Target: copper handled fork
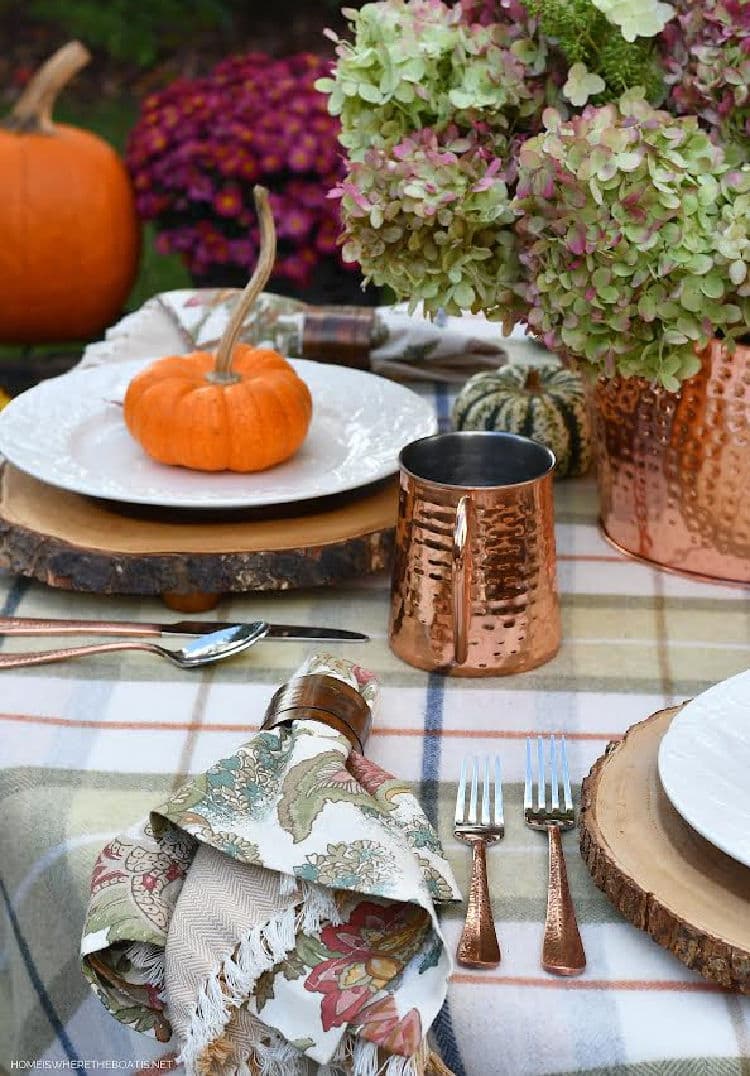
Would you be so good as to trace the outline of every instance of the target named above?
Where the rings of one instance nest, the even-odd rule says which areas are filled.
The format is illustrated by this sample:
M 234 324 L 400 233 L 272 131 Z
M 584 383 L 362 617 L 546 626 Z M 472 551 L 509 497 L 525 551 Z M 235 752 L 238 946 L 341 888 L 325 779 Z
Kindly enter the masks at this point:
M 486 857 L 486 845 L 500 840 L 504 835 L 504 824 L 500 761 L 496 755 L 492 764 L 489 757 L 484 758 L 482 767 L 483 773 L 481 801 L 481 810 L 479 803 L 479 759 L 463 760 L 457 794 L 455 818 L 455 837 L 470 844 L 472 849 L 472 867 L 469 899 L 464 927 L 457 951 L 457 959 L 460 964 L 472 967 L 495 967 L 500 963 L 501 953 L 496 934 L 487 880 Z M 468 812 L 466 808 L 467 774 L 469 763 L 471 767 Z
M 561 736 L 558 744 L 554 736 L 549 737 L 549 798 L 547 790 L 544 738 L 539 736 L 534 750 L 531 739 L 526 741 L 526 768 L 524 798 L 524 815 L 526 823 L 534 829 L 547 831 L 549 852 L 547 909 L 542 954 L 542 965 L 546 971 L 561 975 L 575 975 L 581 973 L 587 964 L 569 888 L 561 838 L 561 832 L 574 828 L 575 823 L 565 738 Z M 558 751 L 564 804 L 560 804 L 558 784 Z M 534 800 L 532 789 L 534 782 L 536 795 Z M 532 762 L 536 754 L 536 768 Z

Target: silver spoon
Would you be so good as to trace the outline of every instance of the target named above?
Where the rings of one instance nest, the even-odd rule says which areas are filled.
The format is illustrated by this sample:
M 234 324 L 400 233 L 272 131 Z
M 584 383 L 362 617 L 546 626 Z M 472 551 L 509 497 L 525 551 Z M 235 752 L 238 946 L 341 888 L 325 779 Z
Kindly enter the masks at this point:
M 74 658 L 115 651 L 136 650 L 153 653 L 170 661 L 181 669 L 196 668 L 226 659 L 249 648 L 268 634 L 270 625 L 260 621 L 253 623 L 227 628 L 197 637 L 182 648 L 173 650 L 147 640 L 126 640 L 27 653 L 0 654 L 0 669 L 30 666 L 63 661 Z

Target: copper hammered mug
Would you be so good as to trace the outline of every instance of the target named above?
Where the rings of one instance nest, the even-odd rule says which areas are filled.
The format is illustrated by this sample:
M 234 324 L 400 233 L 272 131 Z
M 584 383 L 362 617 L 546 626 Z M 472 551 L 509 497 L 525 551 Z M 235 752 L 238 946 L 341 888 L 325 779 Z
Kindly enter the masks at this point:
M 427 437 L 408 444 L 400 454 L 400 490 L 389 633 L 390 645 L 397 656 L 418 668 L 460 676 L 497 676 L 526 671 L 552 658 L 560 647 L 561 631 L 557 592 L 552 480 L 555 457 L 549 449 L 527 438 L 506 433 L 458 432 Z

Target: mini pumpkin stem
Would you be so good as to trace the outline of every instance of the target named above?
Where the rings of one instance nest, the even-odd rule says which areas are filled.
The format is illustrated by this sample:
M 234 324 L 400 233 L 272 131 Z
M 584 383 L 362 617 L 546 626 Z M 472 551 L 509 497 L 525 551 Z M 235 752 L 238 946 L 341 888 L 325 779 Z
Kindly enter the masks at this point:
M 255 271 L 239 298 L 232 315 L 217 348 L 215 366 L 209 377 L 210 381 L 229 383 L 237 379 L 232 370 L 232 359 L 234 348 L 244 323 L 245 318 L 250 308 L 266 286 L 273 270 L 276 254 L 276 232 L 267 189 L 259 185 L 254 188 L 255 203 L 260 223 L 260 250 Z
M 534 394 L 538 394 L 542 392 L 543 388 L 539 369 L 533 367 L 528 370 L 524 385 L 524 389 L 528 392 Z
M 37 133 L 52 134 L 56 131 L 51 115 L 58 95 L 66 85 L 91 59 L 91 54 L 80 41 L 71 41 L 55 52 L 34 75 L 7 118 L 1 124 L 5 129 L 26 133 Z

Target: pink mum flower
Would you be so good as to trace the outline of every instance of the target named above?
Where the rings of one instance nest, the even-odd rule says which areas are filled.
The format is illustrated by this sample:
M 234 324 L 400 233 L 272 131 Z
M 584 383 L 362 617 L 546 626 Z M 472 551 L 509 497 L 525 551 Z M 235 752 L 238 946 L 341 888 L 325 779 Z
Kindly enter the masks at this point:
M 201 273 L 216 263 L 240 268 L 245 274 L 257 255 L 258 234 L 252 187 L 259 182 L 270 188 L 279 234 L 279 254 L 274 277 L 306 283 L 319 259 L 338 252 L 339 206 L 325 196 L 344 176 L 338 143 L 339 121 L 328 114 L 326 96 L 314 89 L 317 79 L 330 73 L 330 61 L 308 53 L 277 60 L 259 53 L 229 57 L 204 78 L 180 79 L 144 100 L 141 116 L 129 139 L 126 157 L 133 179 L 140 215 L 157 223 L 159 249 L 180 254 L 192 272 Z

